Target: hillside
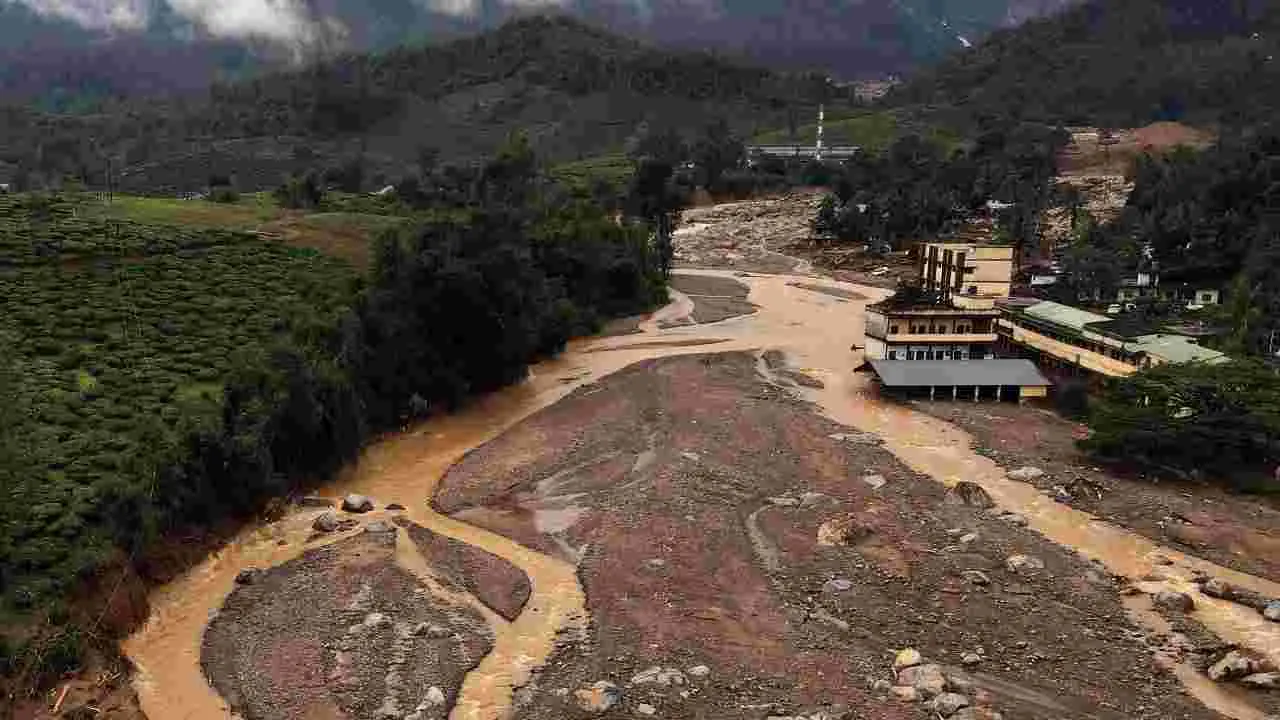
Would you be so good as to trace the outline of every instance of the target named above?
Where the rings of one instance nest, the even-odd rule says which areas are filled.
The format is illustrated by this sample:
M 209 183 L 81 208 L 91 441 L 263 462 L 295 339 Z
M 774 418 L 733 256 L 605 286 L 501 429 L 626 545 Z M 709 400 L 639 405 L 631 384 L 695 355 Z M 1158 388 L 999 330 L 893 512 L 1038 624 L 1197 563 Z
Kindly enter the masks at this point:
M 202 189 L 211 174 L 233 175 L 243 190 L 277 185 L 282 175 L 362 156 L 370 183 L 389 182 L 415 163 L 424 149 L 447 161 L 466 161 L 488 154 L 516 128 L 527 132 L 540 155 L 551 160 L 574 160 L 620 149 L 641 121 L 691 132 L 722 118 L 742 135 L 785 124 L 788 112 L 807 118 L 827 91 L 826 82 L 813 76 L 790 76 L 730 62 L 707 53 L 666 51 L 563 17 L 533 17 L 513 22 L 486 34 L 433 47 L 406 48 L 380 54 L 349 54 L 306 70 L 275 74 L 249 82 L 215 86 L 203 100 L 125 104 L 93 116 L 57 116 L 14 110 L 0 115 L 0 174 L 38 181 L 54 181 L 71 174 L 94 186 L 103 185 L 108 157 L 122 188 L 135 191 L 193 191 Z
M 1055 17 L 1031 22 L 1015 30 L 1000 32 L 971 52 L 961 53 L 895 90 L 892 103 L 925 104 L 958 112 L 967 117 L 1010 116 L 1075 125 L 1133 127 L 1163 120 L 1180 120 L 1193 123 L 1235 122 L 1270 117 L 1280 100 L 1280 66 L 1274 58 L 1280 53 L 1280 6 L 1260 0 L 1127 0 L 1123 2 L 1093 0 Z
M 237 77 L 340 51 L 384 51 L 403 44 L 439 43 L 489 30 L 539 7 L 552 8 L 621 33 L 673 48 L 706 49 L 740 55 L 775 68 L 823 68 L 844 77 L 874 77 L 904 72 L 974 42 L 990 32 L 1063 7 L 1071 0 L 872 0 L 851 4 L 793 0 L 755 0 L 735 3 L 658 0 L 642 3 L 600 3 L 577 0 L 540 5 L 512 0 L 477 2 L 429 3 L 406 0 L 315 0 L 291 2 L 245 1 L 231 7 L 213 3 L 80 1 L 71 3 L 14 0 L 0 3 L 0 97 L 59 110 L 79 110 L 106 99 L 149 93 L 192 92 L 219 78 Z

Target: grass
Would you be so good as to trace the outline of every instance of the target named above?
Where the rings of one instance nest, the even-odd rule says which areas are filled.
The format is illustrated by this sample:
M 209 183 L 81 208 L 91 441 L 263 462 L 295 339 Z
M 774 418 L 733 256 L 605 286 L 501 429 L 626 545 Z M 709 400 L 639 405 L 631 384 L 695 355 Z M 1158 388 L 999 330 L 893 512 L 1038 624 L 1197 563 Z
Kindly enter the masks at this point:
M 122 195 L 116 195 L 110 205 L 105 205 L 95 211 L 104 217 L 150 224 L 176 225 L 241 230 L 251 230 L 263 223 L 281 216 L 286 212 L 278 207 L 269 192 L 242 196 L 237 203 L 216 203 L 205 200 L 190 200 Z
M 369 268 L 371 241 L 380 233 L 408 221 L 404 217 L 356 212 L 310 212 L 280 208 L 270 193 L 244 195 L 237 203 L 216 203 L 205 200 L 188 200 L 122 195 L 117 195 L 110 205 L 81 204 L 86 217 L 125 220 L 148 225 L 169 225 L 192 229 L 217 229 L 259 232 L 278 237 L 291 246 L 311 249 L 345 260 L 360 271 Z
M 258 229 L 263 232 L 279 235 L 286 244 L 297 247 L 314 249 L 324 254 L 344 260 L 362 272 L 370 267 L 372 241 L 381 233 L 411 221 L 405 217 L 344 212 L 309 214 L 293 214 L 262 225 Z
M 878 154 L 884 151 L 898 138 L 913 132 L 920 134 L 949 152 L 957 147 L 962 139 L 958 134 L 946 128 L 930 125 L 922 126 L 900 117 L 891 111 L 855 111 L 851 113 L 829 116 L 825 122 L 824 143 L 829 146 L 844 145 L 861 146 L 867 153 Z M 754 144 L 812 144 L 816 143 L 817 127 L 815 123 L 798 127 L 796 137 L 792 138 L 788 130 L 784 129 L 766 132 L 753 138 Z
M 555 166 L 549 171 L 552 177 L 572 187 L 589 188 L 592 181 L 598 179 L 602 180 L 614 187 L 621 187 L 629 181 L 633 170 L 632 162 L 623 154 L 617 153 L 592 157 Z

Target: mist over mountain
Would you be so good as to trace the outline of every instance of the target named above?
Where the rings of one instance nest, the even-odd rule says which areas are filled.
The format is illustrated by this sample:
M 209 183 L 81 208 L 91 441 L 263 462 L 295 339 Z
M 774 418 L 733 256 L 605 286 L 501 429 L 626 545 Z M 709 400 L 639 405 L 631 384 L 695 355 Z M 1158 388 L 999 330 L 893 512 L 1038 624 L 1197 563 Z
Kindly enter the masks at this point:
M 745 3 L 713 0 L 223 0 L 0 0 L 0 98 L 33 101 L 53 110 L 77 109 L 110 97 L 192 91 L 216 79 L 236 79 L 261 69 L 304 62 L 344 51 L 381 50 L 398 45 L 442 41 L 486 30 L 523 13 L 557 11 L 666 46 L 714 50 L 780 68 L 820 68 L 846 78 L 877 77 L 905 71 L 973 43 L 993 31 L 1063 8 L 1073 0 L 751 0 Z

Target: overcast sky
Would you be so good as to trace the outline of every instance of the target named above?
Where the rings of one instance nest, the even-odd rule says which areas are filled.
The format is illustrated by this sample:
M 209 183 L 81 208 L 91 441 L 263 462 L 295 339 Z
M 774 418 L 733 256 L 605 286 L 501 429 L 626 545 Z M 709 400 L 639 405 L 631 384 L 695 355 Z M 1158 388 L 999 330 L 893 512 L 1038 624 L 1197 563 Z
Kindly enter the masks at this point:
M 332 34 L 343 30 L 335 19 L 316 17 L 302 0 L 0 0 L 4 2 L 23 4 L 43 15 L 70 20 L 90 29 L 107 30 L 134 30 L 147 27 L 154 4 L 164 3 L 178 15 L 218 37 L 267 39 L 286 43 L 305 44 L 315 39 L 322 28 Z M 479 10 L 480 0 L 416 0 L 432 10 L 458 16 L 474 15 Z M 568 0 L 501 0 L 504 4 L 532 7 L 555 7 L 564 5 Z

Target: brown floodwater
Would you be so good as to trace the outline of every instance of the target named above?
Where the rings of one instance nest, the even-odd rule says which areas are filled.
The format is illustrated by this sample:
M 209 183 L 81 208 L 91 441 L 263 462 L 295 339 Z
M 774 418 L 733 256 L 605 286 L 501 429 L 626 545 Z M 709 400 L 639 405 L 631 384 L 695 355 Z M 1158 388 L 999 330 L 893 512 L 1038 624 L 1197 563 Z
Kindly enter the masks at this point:
M 1195 619 L 1224 640 L 1251 648 L 1280 665 L 1280 627 L 1247 608 L 1199 595 L 1189 579 L 1197 569 L 1271 596 L 1280 596 L 1280 585 L 1201 561 L 1054 501 L 1029 484 L 1008 478 L 1003 468 L 973 450 L 972 438 L 955 426 L 875 397 L 865 375 L 852 372 L 862 357 L 850 347 L 862 343 L 862 306 L 885 296 L 885 290 L 805 276 L 808 288 L 791 285 L 801 277 L 754 275 L 736 278 L 748 285 L 757 313 L 707 325 L 659 326 L 689 317 L 695 304 L 678 292 L 670 305 L 646 319 L 637 334 L 574 341 L 561 357 L 534 366 L 527 381 L 478 400 L 457 414 L 432 419 L 373 444 L 357 463 L 321 492 L 335 499 L 350 491 L 366 494 L 380 504 L 400 502 L 413 522 L 505 558 L 528 574 L 533 589 L 526 610 L 510 623 L 485 610 L 495 637 L 494 649 L 466 679 L 451 718 L 480 719 L 508 717 L 513 694 L 551 654 L 558 633 L 583 631 L 588 617 L 572 564 L 534 551 L 503 537 L 433 512 L 428 504 L 440 479 L 464 454 L 498 436 L 502 431 L 580 387 L 644 359 L 709 352 L 782 349 L 795 367 L 823 381 L 826 387 L 798 391 L 838 423 L 881 436 L 886 448 L 911 468 L 947 485 L 963 479 L 982 485 L 1002 508 L 1025 516 L 1033 530 L 1135 582 L 1158 571 L 1166 579 L 1142 584 L 1144 591 L 1167 587 L 1195 594 Z M 251 529 L 178 580 L 154 592 L 152 617 L 124 646 L 138 669 L 135 682 L 144 711 L 155 720 L 213 720 L 231 717 L 229 709 L 204 680 L 199 661 L 203 627 L 231 591 L 239 569 L 278 565 L 317 545 L 304 543 L 315 510 Z M 1217 687 L 1183 665 L 1172 668 L 1190 692 L 1216 711 L 1239 720 L 1257 720 L 1263 715 L 1235 693 Z M 428 566 L 406 542 L 397 559 L 439 593 Z M 1130 600 L 1131 618 L 1153 632 L 1168 632 L 1157 614 L 1139 611 Z M 1156 556 L 1171 558 L 1173 565 L 1156 566 Z M 700 274 L 734 277 L 730 272 L 696 271 Z M 855 292 L 867 301 L 836 297 Z

